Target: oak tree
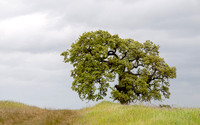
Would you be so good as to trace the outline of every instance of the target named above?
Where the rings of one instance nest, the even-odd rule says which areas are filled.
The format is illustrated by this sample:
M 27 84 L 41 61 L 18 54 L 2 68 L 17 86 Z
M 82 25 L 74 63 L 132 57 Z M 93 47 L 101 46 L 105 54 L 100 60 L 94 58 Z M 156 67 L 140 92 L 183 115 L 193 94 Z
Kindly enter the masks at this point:
M 80 98 L 88 100 L 94 100 L 98 101 L 107 95 L 108 88 L 111 88 L 111 97 L 113 100 L 117 100 L 122 104 L 128 104 L 134 102 L 138 100 L 142 101 L 159 100 L 170 97 L 169 86 L 169 79 L 176 78 L 176 67 L 170 67 L 159 55 L 159 46 L 148 40 L 143 43 L 141 43 L 132 39 L 123 39 L 116 35 L 112 35 L 106 31 L 99 30 L 97 31 L 85 32 L 71 45 L 71 49 L 69 49 L 61 53 L 64 58 L 64 63 L 70 62 L 74 68 L 71 72 L 71 76 L 75 79 L 72 84 L 72 89 L 78 93 Z M 117 84 L 113 86 L 109 84 L 113 82 Z M 118 78 L 118 82 L 114 82 L 116 77 Z

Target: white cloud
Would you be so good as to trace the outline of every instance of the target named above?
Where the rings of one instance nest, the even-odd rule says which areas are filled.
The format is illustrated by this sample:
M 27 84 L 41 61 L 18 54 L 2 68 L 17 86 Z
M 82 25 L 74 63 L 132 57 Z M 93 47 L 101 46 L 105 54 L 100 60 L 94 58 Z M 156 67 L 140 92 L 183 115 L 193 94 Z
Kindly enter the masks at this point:
M 55 84 L 61 82 L 67 78 L 64 76 L 70 76 L 70 71 L 72 67 L 69 65 L 61 65 L 63 64 L 62 60 L 64 58 L 60 57 L 59 53 L 46 53 L 34 54 L 22 52 L 16 52 L 14 53 L 0 53 L 1 62 L 0 65 L 0 74 L 2 77 L 0 80 L 1 85 L 25 85 L 32 84 L 36 85 L 49 84 Z
M 66 43 L 73 43 L 72 39 L 74 36 L 78 36 L 83 29 L 86 29 L 82 27 L 84 26 L 76 26 L 66 25 L 60 28 L 56 27 L 59 26 L 59 18 L 50 18 L 45 15 L 47 14 L 41 13 L 35 13 L 33 14 L 20 16 L 0 21 L 0 32 L 2 35 L 0 38 L 1 42 L 0 43 L 0 51 L 27 51 L 32 52 L 59 51 L 63 51 L 64 47 L 68 45 L 68 47 L 70 46 Z
M 1 31 L 0 32 L 4 34 L 3 35 L 0 40 L 1 40 L 0 44 L 1 50 L 7 49 L 9 50 L 13 50 L 23 48 L 27 48 L 25 47 L 31 46 L 38 42 L 39 41 L 34 41 L 37 40 L 37 36 L 39 36 L 38 31 L 42 32 L 39 29 L 43 27 L 45 22 L 45 16 L 41 14 L 30 14 L 32 15 L 28 15 L 11 18 L 4 20 L 0 22 L 0 27 Z

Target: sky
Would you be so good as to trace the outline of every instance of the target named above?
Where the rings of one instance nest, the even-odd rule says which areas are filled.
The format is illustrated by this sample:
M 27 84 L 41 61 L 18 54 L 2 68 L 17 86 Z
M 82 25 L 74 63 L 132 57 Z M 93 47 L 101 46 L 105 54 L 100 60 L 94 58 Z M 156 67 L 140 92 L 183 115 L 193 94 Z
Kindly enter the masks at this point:
M 8 100 L 15 101 L 44 108 L 61 109 L 78 109 L 94 105 L 100 102 L 84 101 L 80 100 L 77 93 L 71 90 L 71 84 L 73 80 L 70 76 L 70 72 L 73 68 L 71 64 L 63 63 L 63 57 L 60 56 L 60 53 L 70 48 L 71 44 L 76 41 L 81 34 L 88 31 L 105 30 L 113 34 L 117 34 L 122 38 L 131 38 L 142 43 L 149 39 L 160 46 L 160 55 L 169 65 L 177 67 L 177 78 L 170 81 L 170 89 L 171 95 L 170 99 L 165 100 L 161 102 L 154 102 L 157 104 L 168 104 L 183 107 L 200 107 L 200 85 L 199 81 L 200 75 L 200 0 L 107 0 L 0 0 L 0 100 Z M 107 97 L 103 100 L 112 100 Z

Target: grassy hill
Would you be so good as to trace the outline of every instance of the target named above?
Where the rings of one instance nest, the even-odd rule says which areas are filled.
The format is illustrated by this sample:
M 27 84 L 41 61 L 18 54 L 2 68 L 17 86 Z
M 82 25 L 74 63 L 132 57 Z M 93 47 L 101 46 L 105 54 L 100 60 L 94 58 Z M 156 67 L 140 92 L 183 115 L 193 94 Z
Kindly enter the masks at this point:
M 0 125 L 72 125 L 129 125 L 200 125 L 200 108 L 163 108 L 146 106 L 136 105 L 122 105 L 110 102 L 102 102 L 93 107 L 86 108 L 79 110 L 51 110 L 43 109 L 36 107 L 26 105 L 19 103 L 7 101 L 0 101 Z

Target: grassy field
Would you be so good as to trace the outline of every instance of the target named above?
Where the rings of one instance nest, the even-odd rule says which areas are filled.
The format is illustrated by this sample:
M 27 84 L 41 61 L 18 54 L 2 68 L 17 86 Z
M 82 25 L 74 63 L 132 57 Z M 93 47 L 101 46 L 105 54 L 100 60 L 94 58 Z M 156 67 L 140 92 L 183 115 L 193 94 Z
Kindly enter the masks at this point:
M 137 105 L 122 105 L 110 102 L 102 102 L 93 107 L 86 108 L 79 110 L 53 110 L 41 109 L 37 107 L 29 106 L 19 103 L 7 101 L 2 101 L 0 104 L 0 125 L 72 125 L 129 125 L 200 125 L 200 108 L 163 108 L 147 106 Z

